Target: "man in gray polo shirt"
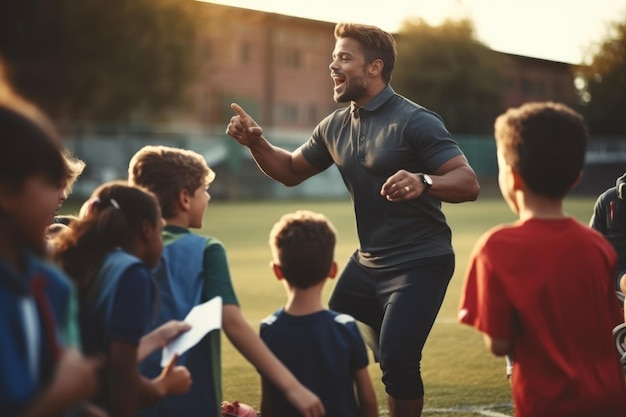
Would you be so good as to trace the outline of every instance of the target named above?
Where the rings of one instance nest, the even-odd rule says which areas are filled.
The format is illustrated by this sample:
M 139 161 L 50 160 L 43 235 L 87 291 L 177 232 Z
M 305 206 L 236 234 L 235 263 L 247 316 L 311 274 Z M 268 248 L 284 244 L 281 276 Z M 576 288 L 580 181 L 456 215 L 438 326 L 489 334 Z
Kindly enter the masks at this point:
M 391 417 L 413 417 L 421 415 L 424 391 L 420 370 L 421 351 L 441 305 L 455 265 L 450 231 L 441 208 L 441 201 L 456 203 L 475 200 L 480 192 L 476 176 L 462 152 L 452 139 L 439 116 L 395 93 L 389 84 L 396 57 L 395 41 L 391 35 L 373 26 L 340 23 L 335 28 L 336 43 L 329 68 L 335 84 L 334 97 L 335 102 L 351 102 L 350 106 L 337 110 L 320 122 L 307 142 L 292 153 L 274 146 L 264 138 L 261 127 L 236 103 L 231 106 L 236 114 L 227 126 L 227 134 L 247 147 L 264 173 L 287 186 L 294 186 L 335 164 L 338 168 L 353 201 L 360 245 L 345 267 L 336 285 L 330 301 L 331 308 L 351 315 L 374 330 L 379 344 L 374 353 L 380 361 Z

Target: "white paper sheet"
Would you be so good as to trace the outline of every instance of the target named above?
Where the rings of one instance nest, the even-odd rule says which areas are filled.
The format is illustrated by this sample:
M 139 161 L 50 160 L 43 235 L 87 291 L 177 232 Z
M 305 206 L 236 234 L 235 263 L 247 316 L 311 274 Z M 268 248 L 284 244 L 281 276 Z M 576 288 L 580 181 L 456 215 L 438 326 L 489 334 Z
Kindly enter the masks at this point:
M 163 349 L 161 364 L 162 367 L 167 366 L 175 354 L 181 355 L 189 349 L 196 345 L 206 334 L 213 330 L 221 328 L 222 316 L 222 298 L 217 296 L 202 304 L 193 307 L 184 320 L 184 321 L 191 325 L 191 329 L 182 334 Z

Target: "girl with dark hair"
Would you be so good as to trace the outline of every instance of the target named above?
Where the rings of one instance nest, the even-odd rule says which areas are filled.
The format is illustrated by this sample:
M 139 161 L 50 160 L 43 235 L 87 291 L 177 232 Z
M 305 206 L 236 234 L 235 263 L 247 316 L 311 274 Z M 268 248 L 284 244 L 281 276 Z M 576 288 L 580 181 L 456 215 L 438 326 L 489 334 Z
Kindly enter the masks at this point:
M 159 205 L 151 194 L 121 182 L 109 182 L 95 190 L 81 217 L 73 222 L 55 238 L 55 258 L 77 285 L 80 303 L 80 323 L 84 352 L 105 354 L 107 358 L 104 375 L 103 387 L 96 401 L 115 416 L 136 416 L 138 408 L 152 404 L 168 393 L 182 393 L 188 390 L 191 382 L 189 373 L 186 368 L 174 365 L 176 358 L 163 371 L 160 376 L 152 380 L 142 377 L 138 371 L 140 343 L 153 315 L 155 293 L 150 270 L 158 264 L 162 250 L 161 232 L 163 227 Z

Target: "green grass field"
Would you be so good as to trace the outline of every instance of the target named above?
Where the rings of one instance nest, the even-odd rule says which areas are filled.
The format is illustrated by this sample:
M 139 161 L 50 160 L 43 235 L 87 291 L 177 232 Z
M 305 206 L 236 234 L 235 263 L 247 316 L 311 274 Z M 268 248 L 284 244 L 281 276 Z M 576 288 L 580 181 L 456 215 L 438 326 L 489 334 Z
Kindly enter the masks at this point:
M 426 396 L 424 416 L 471 416 L 486 415 L 480 411 L 484 408 L 493 414 L 512 415 L 510 391 L 506 377 L 504 359 L 494 357 L 486 351 L 480 334 L 473 329 L 455 322 L 462 281 L 470 251 L 478 237 L 489 228 L 499 223 L 514 221 L 515 217 L 501 198 L 484 198 L 475 202 L 456 205 L 446 204 L 444 210 L 453 231 L 453 243 L 457 256 L 457 267 L 439 316 L 424 350 L 422 365 Z M 269 230 L 282 214 L 297 209 L 308 209 L 326 214 L 336 227 L 339 235 L 336 256 L 340 269 L 357 245 L 352 205 L 348 200 L 319 202 L 301 201 L 237 203 L 214 202 L 209 204 L 203 231 L 219 238 L 227 248 L 233 281 L 245 316 L 254 328 L 258 329 L 259 321 L 284 303 L 285 298 L 282 286 L 272 275 L 269 267 L 270 253 L 267 242 Z M 223 345 L 223 379 L 225 399 L 244 401 L 258 408 L 260 391 L 258 374 L 225 339 Z M 594 198 L 571 198 L 566 201 L 566 210 L 583 222 L 587 223 L 592 213 Z M 385 395 L 377 364 L 373 363 L 369 368 L 377 393 L 380 407 L 384 409 Z M 327 301 L 334 283 L 330 281 L 327 285 L 325 296 Z
M 453 232 L 453 243 L 457 256 L 457 267 L 440 313 L 423 352 L 422 369 L 426 392 L 424 416 L 472 417 L 481 415 L 512 416 L 510 389 L 505 374 L 505 361 L 488 353 L 484 346 L 481 335 L 473 329 L 455 322 L 462 281 L 470 251 L 478 237 L 489 228 L 500 223 L 516 220 L 502 199 L 494 197 L 457 205 L 445 204 L 444 210 Z M 226 246 L 234 285 L 244 314 L 254 328 L 258 329 L 259 321 L 284 303 L 285 297 L 282 285 L 272 275 L 269 267 L 270 251 L 267 243 L 269 230 L 282 214 L 298 209 L 307 209 L 324 213 L 333 223 L 339 232 L 336 258 L 340 268 L 357 246 L 354 219 L 351 203 L 346 201 L 214 202 L 209 204 L 202 232 L 219 238 Z M 224 337 L 223 346 L 223 375 L 224 399 L 242 401 L 259 408 L 260 384 L 257 373 Z M 568 198 L 565 203 L 566 211 L 587 224 L 593 210 L 594 198 Z M 369 368 L 377 394 L 380 408 L 385 411 L 385 394 L 377 364 L 372 363 Z M 329 281 L 325 293 L 325 302 L 330 294 L 334 281 Z M 381 410 L 381 417 L 387 413 Z

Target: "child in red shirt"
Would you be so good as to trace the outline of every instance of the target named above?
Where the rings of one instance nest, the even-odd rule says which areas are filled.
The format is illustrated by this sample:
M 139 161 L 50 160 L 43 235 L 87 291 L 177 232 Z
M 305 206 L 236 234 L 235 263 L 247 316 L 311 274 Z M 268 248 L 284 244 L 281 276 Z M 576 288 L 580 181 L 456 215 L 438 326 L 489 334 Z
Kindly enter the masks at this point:
M 610 244 L 600 234 L 566 214 L 562 205 L 564 196 L 581 179 L 588 133 L 581 115 L 563 105 L 554 103 L 529 103 L 498 116 L 495 125 L 500 189 L 510 207 L 520 218 L 515 223 L 494 228 L 481 237 L 472 253 L 460 302 L 459 321 L 472 326 L 484 334 L 487 347 L 495 356 L 511 355 L 514 359 L 511 383 L 516 417 L 557 416 L 626 416 L 626 389 L 623 373 L 612 337 L 612 329 L 622 321 L 612 282 L 616 266 L 616 255 Z

